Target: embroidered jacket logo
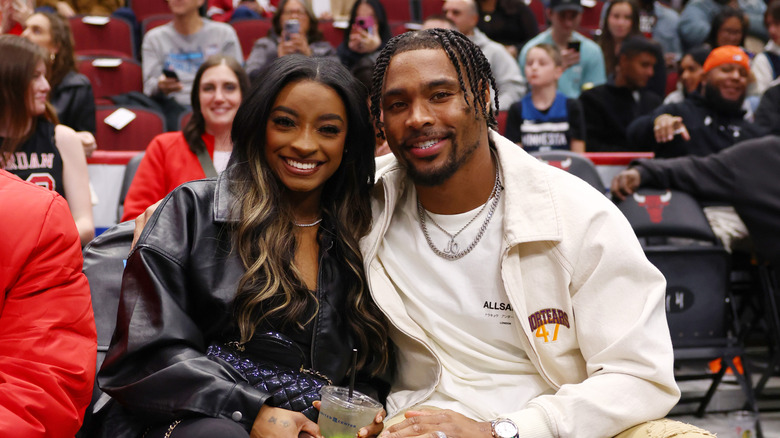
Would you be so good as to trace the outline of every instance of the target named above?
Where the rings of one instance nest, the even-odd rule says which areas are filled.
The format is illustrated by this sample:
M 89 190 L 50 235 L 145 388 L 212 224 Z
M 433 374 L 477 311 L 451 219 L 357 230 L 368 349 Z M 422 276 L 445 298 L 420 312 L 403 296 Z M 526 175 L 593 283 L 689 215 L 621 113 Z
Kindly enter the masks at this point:
M 532 331 L 535 331 L 535 336 L 539 338 L 544 338 L 544 342 L 555 341 L 558 339 L 559 327 L 562 325 L 569 329 L 570 327 L 569 319 L 567 313 L 559 309 L 549 308 L 536 311 L 528 317 L 529 323 Z M 554 324 L 555 326 L 552 335 L 545 326 L 548 324 Z

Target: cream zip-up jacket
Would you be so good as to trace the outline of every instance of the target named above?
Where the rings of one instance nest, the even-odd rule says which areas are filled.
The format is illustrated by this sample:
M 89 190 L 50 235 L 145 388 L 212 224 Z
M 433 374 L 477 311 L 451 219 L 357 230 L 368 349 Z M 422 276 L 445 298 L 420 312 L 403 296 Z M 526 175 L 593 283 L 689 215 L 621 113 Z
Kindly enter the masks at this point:
M 502 416 L 515 420 L 524 436 L 533 436 L 533 431 L 563 437 L 609 437 L 643 422 L 664 417 L 679 399 L 680 393 L 673 376 L 673 351 L 664 309 L 665 280 L 661 273 L 647 260 L 627 220 L 607 198 L 576 177 L 539 161 L 491 130 L 503 174 L 505 213 L 503 218 L 504 240 L 501 274 L 508 297 L 517 317 L 523 348 L 542 377 L 556 390 L 556 394 L 539 396 L 523 406 L 507 406 Z M 400 196 L 411 182 L 393 156 L 377 159 L 377 181 L 372 202 L 374 221 L 371 231 L 360 243 L 372 296 L 391 322 L 391 337 L 396 346 L 397 373 L 387 404 L 388 418 L 425 402 L 438 384 L 442 368 L 439 358 L 432 352 L 425 334 L 409 316 L 398 293 L 376 255 Z M 491 398 L 491 387 L 486 387 L 473 399 L 461 401 L 476 406 Z

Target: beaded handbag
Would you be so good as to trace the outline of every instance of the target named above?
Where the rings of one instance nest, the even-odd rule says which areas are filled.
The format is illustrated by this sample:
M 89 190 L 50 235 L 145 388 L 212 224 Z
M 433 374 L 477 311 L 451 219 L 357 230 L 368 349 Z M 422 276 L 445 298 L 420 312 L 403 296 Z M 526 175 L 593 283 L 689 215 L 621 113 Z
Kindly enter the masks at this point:
M 304 367 L 305 355 L 296 343 L 281 333 L 270 332 L 259 335 L 255 335 L 249 343 L 241 345 L 237 342 L 213 343 L 208 348 L 206 355 L 220 359 L 236 369 L 254 387 L 271 395 L 266 403 L 272 406 L 302 413 L 316 423 L 319 411 L 312 406 L 313 401 L 320 399 L 320 388 L 332 384 L 331 380 L 321 373 Z

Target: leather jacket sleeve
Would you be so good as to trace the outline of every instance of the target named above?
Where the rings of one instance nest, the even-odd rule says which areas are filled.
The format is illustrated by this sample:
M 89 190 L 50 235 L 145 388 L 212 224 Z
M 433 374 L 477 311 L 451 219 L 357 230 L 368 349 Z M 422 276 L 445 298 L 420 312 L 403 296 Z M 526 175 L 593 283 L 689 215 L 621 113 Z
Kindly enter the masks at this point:
M 214 243 L 222 230 L 211 222 L 214 181 L 202 180 L 185 186 L 166 197 L 146 227 L 135 250 L 130 254 L 124 274 L 116 328 L 108 354 L 98 377 L 100 388 L 148 424 L 199 415 L 240 421 L 248 431 L 268 396 L 254 388 L 234 369 L 206 356 L 207 346 L 218 336 L 229 314 L 229 304 L 235 289 L 235 282 L 225 285 L 215 270 L 231 270 L 229 254 Z

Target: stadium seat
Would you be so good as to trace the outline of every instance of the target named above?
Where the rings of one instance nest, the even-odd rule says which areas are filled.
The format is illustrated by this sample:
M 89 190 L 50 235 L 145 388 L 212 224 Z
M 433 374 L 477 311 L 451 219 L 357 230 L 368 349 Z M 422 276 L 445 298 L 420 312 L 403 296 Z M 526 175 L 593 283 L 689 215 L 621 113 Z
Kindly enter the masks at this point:
M 604 6 L 604 1 L 600 0 L 595 0 L 586 5 L 583 1 L 583 11 L 579 29 L 586 31 L 588 36 L 592 35 L 596 30 L 600 29 L 601 13 Z
M 119 94 L 135 91 L 143 92 L 143 77 L 141 64 L 133 59 L 125 58 L 99 57 L 79 57 L 77 64 L 78 71 L 88 77 L 91 83 L 96 100 Z
M 244 59 L 248 58 L 251 52 L 254 42 L 260 38 L 267 36 L 272 26 L 271 20 L 261 19 L 247 19 L 229 23 L 235 28 L 241 46 Z
M 502 110 L 496 114 L 497 127 L 499 134 L 504 135 L 505 135 L 506 129 L 506 124 L 508 115 L 508 111 Z
M 384 0 L 381 2 L 384 7 L 386 12 L 387 18 L 389 22 L 408 22 L 412 20 L 411 7 L 410 0 Z
M 135 14 L 137 22 L 141 23 L 149 16 L 153 15 L 171 13 L 167 0 L 128 0 L 128 4 Z
M 335 49 L 340 45 L 344 38 L 345 30 L 340 28 L 334 27 L 332 21 L 326 20 L 322 20 L 318 22 L 318 29 L 322 32 L 324 39 L 330 43 Z
M 141 23 L 141 29 L 142 35 L 145 35 L 148 31 L 156 27 L 169 23 L 173 18 L 173 14 L 167 13 L 163 14 L 158 14 L 147 16 Z
M 140 152 L 129 160 L 125 168 L 125 172 L 123 176 L 117 208 L 117 221 L 120 222 L 123 215 L 124 205 L 127 193 L 142 159 L 144 158 L 145 152 Z
M 443 0 L 421 0 L 421 12 L 423 21 L 432 15 L 442 14 Z
M 540 32 L 541 31 L 547 28 L 547 19 L 545 11 L 545 6 L 542 0 L 531 0 L 525 2 L 529 7 L 533 13 L 539 27 Z
M 97 126 L 96 133 L 96 140 L 101 150 L 143 151 L 155 136 L 164 132 L 165 122 L 164 116 L 159 112 L 150 109 L 137 107 L 99 106 L 96 111 Z M 117 129 L 106 123 L 105 118 L 121 108 L 131 111 L 135 115 L 135 119 L 131 121 L 121 129 Z
M 588 158 L 580 154 L 571 151 L 561 150 L 552 150 L 550 151 L 540 151 L 532 152 L 531 155 L 548 164 L 566 171 L 581 178 L 602 193 L 605 193 L 605 187 L 595 166 Z
M 79 16 L 70 17 L 69 21 L 74 39 L 74 49 L 75 53 L 86 50 L 97 50 L 110 51 L 122 54 L 126 57 L 136 59 L 136 46 L 131 24 L 121 18 Z
M 667 281 L 666 300 L 666 311 L 674 352 L 677 380 L 712 380 L 704 397 L 683 398 L 679 403 L 698 402 L 697 416 L 703 416 L 709 403 L 727 371 L 732 370 L 747 399 L 747 409 L 758 412 L 747 363 L 741 373 L 734 361 L 737 357 L 745 358 L 741 341 L 735 335 L 739 332 L 730 286 L 730 257 L 713 232 L 698 202 L 682 191 L 642 189 L 618 204 L 618 208 L 625 214 L 643 245 L 647 257 L 664 275 Z M 681 365 L 687 362 L 697 364 L 719 358 L 724 365 L 715 374 L 703 372 L 685 373 Z

